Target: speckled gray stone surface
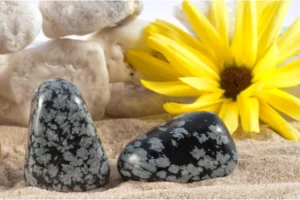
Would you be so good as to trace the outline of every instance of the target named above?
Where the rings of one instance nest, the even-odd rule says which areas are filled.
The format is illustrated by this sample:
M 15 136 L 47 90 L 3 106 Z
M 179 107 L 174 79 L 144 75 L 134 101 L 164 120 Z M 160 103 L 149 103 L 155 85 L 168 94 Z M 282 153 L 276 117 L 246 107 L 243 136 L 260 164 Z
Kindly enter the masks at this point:
M 118 160 L 118 171 L 125 180 L 146 181 L 162 181 L 179 182 L 184 183 L 226 176 L 232 173 L 237 163 L 238 156 L 235 145 L 227 129 L 221 120 L 215 114 L 208 112 L 196 112 L 175 117 L 171 120 L 156 127 L 129 143 L 122 152 Z
M 29 130 L 29 140 L 25 163 L 25 181 L 26 185 L 45 189 L 65 192 L 72 191 L 81 191 L 90 190 L 104 185 L 108 182 L 110 170 L 107 158 L 96 130 L 86 105 L 77 88 L 69 82 L 62 80 L 50 80 L 43 83 L 36 91 L 32 101 L 31 114 L 31 118 Z

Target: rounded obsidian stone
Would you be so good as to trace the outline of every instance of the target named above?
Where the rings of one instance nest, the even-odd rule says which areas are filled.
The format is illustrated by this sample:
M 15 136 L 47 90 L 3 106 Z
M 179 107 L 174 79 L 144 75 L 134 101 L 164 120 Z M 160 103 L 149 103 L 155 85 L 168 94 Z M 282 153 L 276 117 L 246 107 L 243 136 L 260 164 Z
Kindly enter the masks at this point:
M 178 116 L 167 122 L 163 123 L 129 143 L 122 152 L 118 160 L 118 171 L 125 180 L 146 181 L 163 181 L 182 182 L 184 183 L 226 176 L 231 174 L 237 163 L 237 153 L 235 145 L 225 125 L 215 114 L 208 112 L 196 112 Z
M 70 191 L 81 191 L 90 190 L 104 185 L 108 182 L 110 170 L 107 157 L 103 149 L 100 139 L 94 126 L 86 105 L 80 93 L 76 87 L 70 83 L 64 80 L 50 80 L 43 83 L 35 92 L 32 102 L 31 113 L 31 118 L 29 130 L 29 140 L 25 163 L 25 182 L 27 186 L 30 186 L 65 192 Z

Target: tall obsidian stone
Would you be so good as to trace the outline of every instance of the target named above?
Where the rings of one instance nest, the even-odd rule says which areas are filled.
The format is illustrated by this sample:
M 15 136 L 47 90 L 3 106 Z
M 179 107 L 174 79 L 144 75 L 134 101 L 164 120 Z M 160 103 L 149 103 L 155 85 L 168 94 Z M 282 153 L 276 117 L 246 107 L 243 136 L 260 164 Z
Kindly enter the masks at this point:
M 237 163 L 237 153 L 235 145 L 227 129 L 224 124 L 215 114 L 208 112 L 196 112 L 178 116 L 154 128 L 131 142 L 125 147 L 118 159 L 118 171 L 125 180 L 146 181 L 167 181 L 184 183 L 226 176 L 231 174 Z
M 50 80 L 43 83 L 35 92 L 31 107 L 31 118 L 29 130 L 29 135 L 28 148 L 26 153 L 25 168 L 25 179 L 26 185 L 46 189 L 66 192 L 71 191 L 81 191 L 90 190 L 104 185 L 108 182 L 110 170 L 108 160 L 86 105 L 80 93 L 76 87 L 67 81 L 58 79 L 59 80 Z

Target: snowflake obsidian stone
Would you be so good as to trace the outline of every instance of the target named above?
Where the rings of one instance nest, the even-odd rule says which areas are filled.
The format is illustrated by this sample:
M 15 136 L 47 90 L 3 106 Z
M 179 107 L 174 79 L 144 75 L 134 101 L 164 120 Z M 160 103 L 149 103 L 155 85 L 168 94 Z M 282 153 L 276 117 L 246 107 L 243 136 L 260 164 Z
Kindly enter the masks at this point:
M 63 80 L 50 80 L 43 83 L 36 91 L 32 102 L 28 149 L 26 154 L 25 169 L 25 181 L 27 186 L 32 186 L 46 189 L 66 192 L 69 191 L 81 191 L 90 190 L 104 185 L 108 182 L 110 169 L 107 158 L 96 130 L 86 105 L 80 93 L 75 86 L 68 82 Z
M 231 138 L 227 129 L 221 120 L 215 114 L 207 112 L 196 112 L 179 116 L 154 128 L 147 133 L 142 135 L 128 144 L 122 152 L 118 160 L 118 171 L 125 180 L 146 181 L 166 181 L 186 183 L 218 177 L 222 177 L 231 174 L 237 163 L 237 153 L 235 145 Z

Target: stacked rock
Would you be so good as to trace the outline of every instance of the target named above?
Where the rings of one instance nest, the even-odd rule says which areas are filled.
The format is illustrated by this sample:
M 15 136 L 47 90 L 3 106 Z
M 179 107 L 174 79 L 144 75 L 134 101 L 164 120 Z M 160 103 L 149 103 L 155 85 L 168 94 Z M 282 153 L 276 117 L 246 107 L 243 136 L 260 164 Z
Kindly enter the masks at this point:
M 44 33 L 47 37 L 54 38 L 59 38 L 70 35 L 83 35 L 95 32 L 103 29 L 109 27 L 115 26 L 119 24 L 124 24 L 124 22 L 129 21 L 139 15 L 142 10 L 143 4 L 139 1 L 133 0 L 128 1 L 92 1 L 88 2 L 82 1 L 41 1 L 39 5 L 44 19 L 43 25 L 43 29 Z
M 105 65 L 105 60 L 103 50 L 96 42 L 65 39 L 61 39 L 51 41 L 41 46 L 17 52 L 13 54 L 9 54 L 0 74 L 0 103 L 5 106 L 1 107 L 0 112 L 0 116 L 5 119 L 12 121 L 20 125 L 27 126 L 29 119 L 30 104 L 34 90 L 38 87 L 41 82 L 53 78 L 62 78 L 75 84 L 81 90 L 95 120 L 101 118 L 104 113 L 104 108 L 109 100 L 109 91 L 108 74 Z
M 0 4 L 0 54 L 6 54 L 18 51 L 23 49 L 29 45 L 38 35 L 41 29 L 42 23 L 42 18 L 41 14 L 38 9 L 28 3 L 16 1 L 1 1 Z

